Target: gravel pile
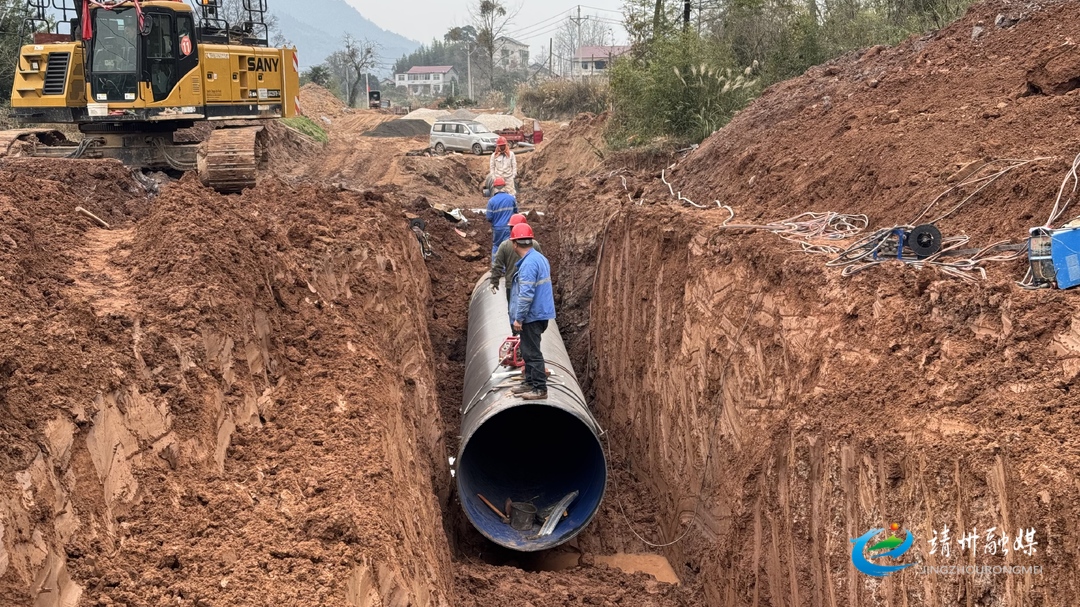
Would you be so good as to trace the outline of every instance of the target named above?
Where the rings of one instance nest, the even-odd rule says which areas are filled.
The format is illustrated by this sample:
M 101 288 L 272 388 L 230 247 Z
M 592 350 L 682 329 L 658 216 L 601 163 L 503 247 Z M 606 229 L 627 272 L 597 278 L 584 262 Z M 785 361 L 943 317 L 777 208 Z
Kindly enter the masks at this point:
M 408 138 L 430 134 L 431 124 L 424 120 L 416 119 L 402 118 L 381 123 L 374 129 L 365 133 L 366 136 L 377 137 L 399 137 Z
M 458 119 L 474 120 L 478 115 L 466 109 L 464 108 L 456 110 L 449 116 Z
M 493 131 L 517 128 L 522 126 L 522 121 L 510 115 L 498 114 L 481 114 L 474 119 Z
M 449 116 L 452 114 L 448 111 L 444 110 L 436 110 L 424 108 L 421 108 L 413 111 L 404 117 L 404 119 L 415 120 L 421 120 L 426 121 L 429 125 L 433 124 L 437 119 Z

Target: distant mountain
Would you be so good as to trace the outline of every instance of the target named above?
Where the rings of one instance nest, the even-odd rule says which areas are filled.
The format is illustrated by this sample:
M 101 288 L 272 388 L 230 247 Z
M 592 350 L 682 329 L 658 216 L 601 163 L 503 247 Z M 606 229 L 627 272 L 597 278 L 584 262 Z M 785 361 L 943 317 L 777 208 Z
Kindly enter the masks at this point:
M 397 59 L 416 50 L 420 43 L 381 28 L 366 18 L 355 8 L 343 0 L 307 0 L 300 2 L 293 0 L 269 0 L 269 12 L 278 17 L 281 33 L 297 47 L 302 70 L 321 63 L 332 53 L 341 49 L 344 36 L 346 32 L 359 39 L 367 39 L 379 44 L 380 64 L 391 65 Z M 390 69 L 381 69 L 376 72 L 389 74 Z

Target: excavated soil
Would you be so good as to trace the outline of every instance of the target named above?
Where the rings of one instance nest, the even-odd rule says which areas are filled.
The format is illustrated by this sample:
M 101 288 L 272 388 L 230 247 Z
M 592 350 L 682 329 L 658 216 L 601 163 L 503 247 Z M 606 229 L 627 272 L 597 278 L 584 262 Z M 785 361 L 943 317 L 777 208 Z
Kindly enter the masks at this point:
M 847 56 L 773 88 L 692 153 L 626 161 L 612 154 L 585 176 L 553 176 L 548 167 L 594 166 L 603 118 L 579 118 L 528 166 L 548 176 L 541 198 L 558 222 L 560 316 L 583 328 L 571 337 L 576 368 L 586 370 L 601 421 L 610 434 L 616 480 L 605 503 L 618 513 L 599 517 L 595 530 L 604 539 L 606 522 L 627 513 L 620 550 L 645 550 L 658 543 L 686 586 L 701 588 L 708 605 L 1070 605 L 1080 600 L 1075 575 L 1080 557 L 1075 538 L 1080 512 L 1080 446 L 1072 429 L 1080 418 L 1076 390 L 1079 305 L 1071 291 L 1021 289 L 1026 260 L 986 264 L 987 277 L 967 281 L 936 268 L 885 263 L 850 277 L 793 243 L 761 230 L 726 227 L 731 205 L 738 224 L 766 224 L 808 212 L 864 213 L 872 229 L 910 223 L 936 198 L 986 161 L 1045 158 L 1013 170 L 978 193 L 962 184 L 927 212 L 947 236 L 968 235 L 976 248 L 1002 241 L 1020 242 L 1047 217 L 1080 144 L 1064 125 L 1074 124 L 1079 69 L 1068 32 L 1080 22 L 1076 3 L 1032 5 L 996 2 L 977 5 L 963 20 L 936 34 Z M 916 541 L 905 560 L 917 566 L 878 580 L 853 567 L 850 540 L 894 522 L 911 531 Z M 1018 575 L 921 572 L 929 566 L 1025 567 Z M 984 538 L 989 530 L 1008 536 L 1011 550 L 990 552 Z M 947 525 L 952 540 L 949 555 L 931 545 Z M 1017 531 L 1033 531 L 1036 545 L 1016 551 Z M 957 539 L 976 532 L 977 550 L 962 550 Z
M 626 605 L 687 605 L 671 585 L 597 564 L 558 574 L 488 564 L 490 549 L 459 512 L 446 458 L 456 452 L 468 293 L 487 267 L 490 229 L 471 209 L 484 206 L 477 193 L 486 158 L 405 158 L 416 142 L 407 138 L 366 138 L 359 135 L 387 118 L 359 110 L 335 124 L 330 145 L 316 145 L 279 128 L 269 131 L 267 154 L 276 169 L 243 195 L 223 196 L 202 187 L 193 176 L 151 184 L 115 162 L 15 159 L 0 160 L 0 299 L 0 496 L 0 603 L 16 605 L 405 605 L 485 604 L 496 597 L 520 594 L 538 605 L 606 601 Z M 408 221 L 423 218 L 433 255 L 425 259 Z M 455 224 L 437 207 L 465 209 L 468 225 Z M 81 206 L 108 225 L 74 211 Z
M 328 90 L 320 86 L 309 83 L 301 87 L 299 97 L 303 114 L 320 123 L 323 128 L 329 130 L 342 118 L 354 112 L 346 104 L 335 96 Z
M 116 162 L 0 159 L 0 604 L 47 606 L 381 605 L 799 605 L 1065 606 L 1078 602 L 1078 460 L 1080 309 L 1071 291 L 1020 289 L 1024 260 L 987 264 L 987 277 L 966 281 L 938 268 L 886 263 L 850 277 L 773 233 L 726 225 L 731 206 L 739 224 L 761 224 L 816 210 L 867 214 L 871 229 L 905 223 L 982 161 L 1045 157 L 1008 173 L 937 223 L 947 235 L 967 234 L 975 246 L 1021 239 L 1044 220 L 1080 142 L 1070 131 L 1080 71 L 1069 35 L 1080 23 L 1075 2 L 1033 6 L 991 1 L 940 33 L 850 55 L 775 87 L 691 153 L 611 153 L 602 144 L 603 117 L 583 117 L 564 129 L 551 128 L 538 153 L 523 155 L 520 197 L 553 264 L 560 327 L 605 435 L 612 480 L 599 514 L 578 538 L 550 554 L 530 558 L 494 548 L 464 520 L 447 463 L 456 452 L 469 291 L 486 269 L 490 229 L 476 213 L 486 157 L 405 157 L 427 137 L 364 137 L 392 117 L 368 110 L 343 111 L 310 86 L 303 99 L 320 114 L 334 114 L 326 146 L 273 130 L 267 141 L 271 170 L 242 195 L 216 195 L 189 176 L 153 189 Z M 896 522 L 917 538 L 905 561 L 919 565 L 878 580 L 853 568 L 850 539 Z M 961 553 L 954 538 L 1033 529 L 1036 551 Z M 922 565 L 1039 566 L 1039 573 L 956 575 L 920 571 Z M 611 567 L 656 561 L 664 556 L 679 585 Z M 930 551 L 929 539 L 947 525 L 954 539 L 951 555 Z M 433 255 L 425 258 L 408 222 L 423 218 Z M 930 216 L 952 209 L 975 188 L 961 185 Z M 455 225 L 443 211 L 461 209 L 470 222 Z M 678 192 L 706 209 L 676 201 L 660 175 Z

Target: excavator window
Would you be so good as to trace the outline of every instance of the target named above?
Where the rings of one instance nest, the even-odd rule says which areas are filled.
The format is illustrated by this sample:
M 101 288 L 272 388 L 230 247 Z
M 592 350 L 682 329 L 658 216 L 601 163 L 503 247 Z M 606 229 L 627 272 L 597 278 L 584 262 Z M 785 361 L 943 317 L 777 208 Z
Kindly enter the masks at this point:
M 137 65 L 137 53 L 136 49 L 137 33 L 137 20 L 134 11 L 125 11 L 112 14 L 100 10 L 97 14 L 97 35 L 95 41 L 93 68 L 96 72 L 135 73 Z
M 171 15 L 154 13 L 146 16 L 152 21 L 150 32 L 146 40 L 147 48 L 146 63 L 154 101 L 161 101 L 167 98 L 176 84 L 177 70 L 177 50 L 174 42 L 173 21 Z
M 135 10 L 129 8 L 112 11 L 96 10 L 94 14 L 94 34 L 91 67 L 92 78 L 91 85 L 95 102 L 118 101 L 135 101 L 137 92 L 138 56 L 137 49 L 138 37 L 138 22 Z

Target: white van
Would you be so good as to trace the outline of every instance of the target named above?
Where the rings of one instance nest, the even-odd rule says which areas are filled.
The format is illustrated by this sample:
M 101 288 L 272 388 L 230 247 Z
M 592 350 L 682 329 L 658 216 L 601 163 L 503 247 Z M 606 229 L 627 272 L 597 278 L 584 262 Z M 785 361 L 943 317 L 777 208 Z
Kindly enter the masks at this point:
M 434 149 L 437 154 L 444 154 L 447 150 L 468 151 L 478 155 L 494 151 L 499 136 L 477 121 L 458 119 L 440 119 L 433 124 L 430 135 L 430 147 Z

